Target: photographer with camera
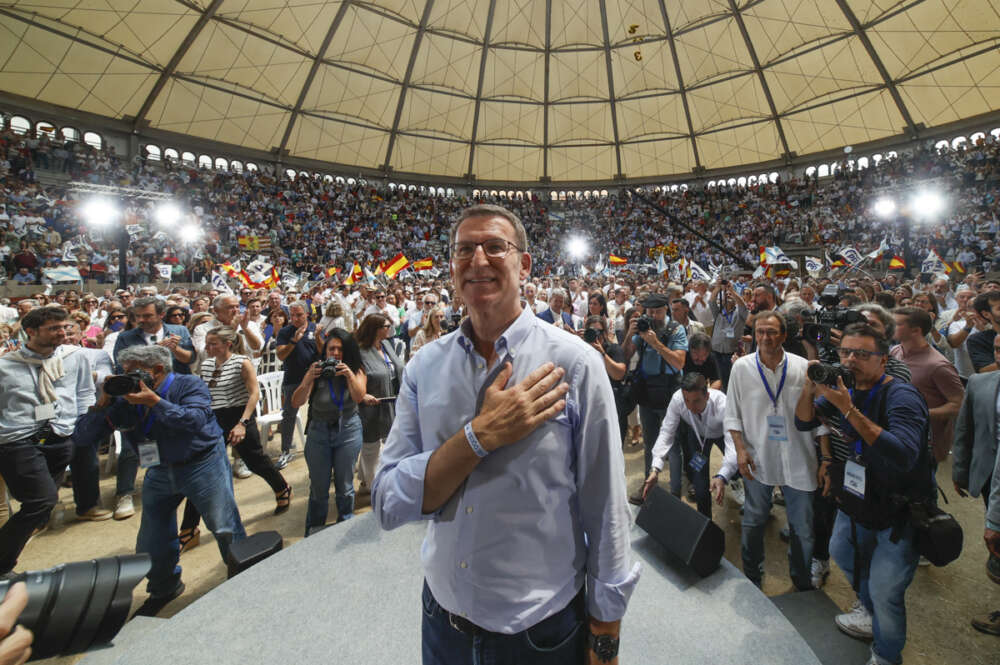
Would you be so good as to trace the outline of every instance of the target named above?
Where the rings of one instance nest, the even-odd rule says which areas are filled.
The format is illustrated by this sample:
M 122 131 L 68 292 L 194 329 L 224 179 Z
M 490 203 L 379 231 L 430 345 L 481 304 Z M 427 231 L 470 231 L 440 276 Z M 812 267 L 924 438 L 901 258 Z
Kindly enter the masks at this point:
M 653 450 L 652 468 L 643 486 L 643 499 L 658 481 L 658 475 L 663 467 L 663 461 L 675 445 L 686 447 L 689 466 L 693 472 L 693 484 L 695 491 L 695 499 L 699 512 L 711 519 L 711 503 L 712 497 L 721 506 L 725 485 L 737 472 L 737 458 L 731 434 L 724 429 L 724 418 L 726 407 L 726 395 L 720 391 L 709 387 L 705 377 L 697 373 L 685 374 L 681 384 L 681 389 L 675 392 L 669 405 Z M 709 482 L 709 461 L 713 445 L 719 447 L 724 456 L 722 466 L 717 474 Z M 687 427 L 679 427 L 686 420 Z
M 659 433 L 663 418 L 674 392 L 678 389 L 687 354 L 688 344 L 685 329 L 672 320 L 666 320 L 669 297 L 655 293 L 647 296 L 641 303 L 646 313 L 630 321 L 624 349 L 625 359 L 638 355 L 638 364 L 630 379 L 630 392 L 638 405 L 644 444 L 644 470 L 647 475 L 651 467 L 653 446 Z M 683 471 L 680 448 L 670 453 L 670 491 L 680 497 Z M 641 491 L 630 499 L 635 503 L 641 503 Z
M 95 407 L 81 418 L 77 427 L 83 439 L 93 440 L 109 435 L 113 429 L 130 430 L 137 445 L 141 466 L 147 470 L 143 486 L 141 520 L 136 548 L 137 553 L 148 553 L 152 561 L 147 588 L 151 596 L 136 614 L 153 617 L 168 603 L 183 592 L 177 534 L 176 509 L 184 497 L 191 501 L 215 536 L 222 560 L 226 561 L 230 544 L 246 537 L 233 493 L 233 482 L 222 431 L 211 408 L 211 395 L 205 383 L 197 376 L 171 372 L 172 354 L 165 346 L 129 346 L 117 358 L 127 374 L 106 377 L 102 397 Z
M 368 379 L 363 366 L 360 348 L 354 338 L 344 329 L 334 328 L 329 332 L 319 360 L 311 365 L 291 398 L 291 405 L 297 409 L 308 402 L 305 450 L 306 463 L 309 471 L 310 493 L 306 517 L 305 536 L 311 535 L 309 530 L 325 526 L 329 508 L 329 492 L 332 474 L 339 523 L 353 516 L 354 504 L 354 470 L 362 445 L 362 426 L 357 407 L 365 399 Z M 378 315 L 369 315 L 366 320 L 376 318 L 388 325 L 392 323 Z
M 724 391 L 728 389 L 729 379 L 732 366 L 732 356 L 740 350 L 741 336 L 749 315 L 744 302 L 729 280 L 722 279 L 712 288 L 709 305 L 714 320 L 712 328 L 711 344 L 712 352 L 720 370 Z
M 73 435 L 78 416 L 94 403 L 95 393 L 89 360 L 81 353 L 64 354 L 60 346 L 65 342 L 67 313 L 62 308 L 45 307 L 29 310 L 20 321 L 28 340 L 20 349 L 0 356 L 0 450 L 0 474 L 6 482 L 10 495 L 20 503 L 20 508 L 0 529 L 0 577 L 12 571 L 21 552 L 35 530 L 46 524 L 58 499 L 58 486 L 73 453 Z
M 855 324 L 845 328 L 838 350 L 844 370 L 853 377 L 854 389 L 847 388 L 842 371 L 812 361 L 796 407 L 795 425 L 799 431 L 810 431 L 822 424 L 818 416 L 829 414 L 828 425 L 841 430 L 852 444 L 852 454 L 842 467 L 825 458 L 822 463 L 831 465 L 832 491 L 840 505 L 830 546 L 832 556 L 856 589 L 859 599 L 849 612 L 836 616 L 836 626 L 849 635 L 873 640 L 871 664 L 896 665 L 902 662 L 901 653 L 906 639 L 905 594 L 917 568 L 919 555 L 914 545 L 914 529 L 908 517 L 911 504 L 930 501 L 933 491 L 928 447 L 929 415 L 924 400 L 914 386 L 886 375 L 888 340 L 868 324 Z
M 608 319 L 598 315 L 591 315 L 586 318 L 582 339 L 602 355 L 603 362 L 612 386 L 619 422 L 619 428 L 623 442 L 626 436 L 628 415 L 635 406 L 627 398 L 623 381 L 627 371 L 624 352 L 621 346 L 613 341 L 613 331 L 609 330 Z

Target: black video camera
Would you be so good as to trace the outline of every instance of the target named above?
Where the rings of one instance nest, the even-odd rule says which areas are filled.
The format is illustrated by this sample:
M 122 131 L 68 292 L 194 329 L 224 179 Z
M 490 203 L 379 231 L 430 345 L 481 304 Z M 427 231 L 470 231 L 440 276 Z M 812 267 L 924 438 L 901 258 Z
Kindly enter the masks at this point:
M 152 376 L 144 370 L 137 370 L 117 375 L 111 375 L 106 378 L 104 385 L 104 390 L 105 394 L 116 397 L 139 392 L 141 390 L 140 381 L 148 387 L 153 388 L 154 380 Z
M 833 388 L 837 388 L 837 377 L 841 378 L 845 386 L 849 389 L 855 388 L 855 378 L 852 372 L 841 366 L 820 363 L 809 365 L 807 369 L 807 375 L 810 380 Z
M 843 294 L 836 284 L 829 284 L 824 289 L 818 301 L 822 308 L 815 313 L 814 321 L 804 324 L 802 328 L 802 336 L 804 340 L 812 343 L 819 347 L 825 347 L 829 348 L 833 346 L 830 336 L 832 328 L 842 331 L 851 324 L 864 322 L 865 318 L 861 313 L 851 309 L 838 307 Z

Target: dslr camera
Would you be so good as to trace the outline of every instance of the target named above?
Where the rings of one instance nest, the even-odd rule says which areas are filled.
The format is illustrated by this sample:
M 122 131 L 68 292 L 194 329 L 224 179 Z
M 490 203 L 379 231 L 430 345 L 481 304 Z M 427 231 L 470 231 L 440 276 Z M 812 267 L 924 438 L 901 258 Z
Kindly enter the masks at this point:
M 154 380 L 152 376 L 144 370 L 140 369 L 122 374 L 108 376 L 105 381 L 104 386 L 104 392 L 108 395 L 116 397 L 139 392 L 141 390 L 140 381 L 148 387 L 153 388 Z
M 597 341 L 598 337 L 598 331 L 592 328 L 586 328 L 583 333 L 583 340 L 589 344 L 592 344 Z
M 865 318 L 861 313 L 847 308 L 838 307 L 842 294 L 836 284 L 830 284 L 825 287 L 818 301 L 822 308 L 816 312 L 814 321 L 803 325 L 802 332 L 802 338 L 821 347 L 832 347 L 830 335 L 832 329 L 843 330 L 849 325 L 864 322 Z
M 809 379 L 817 383 L 826 385 L 833 388 L 837 388 L 837 377 L 841 378 L 846 388 L 851 389 L 855 388 L 855 379 L 853 373 L 844 367 L 821 363 L 809 365 L 807 369 L 807 375 Z
M 331 358 L 326 358 L 320 364 L 320 378 L 325 379 L 333 379 L 336 375 L 337 367 L 341 361 Z
M 651 329 L 654 325 L 654 320 L 649 316 L 644 314 L 640 315 L 636 321 L 637 329 L 640 332 L 645 332 Z

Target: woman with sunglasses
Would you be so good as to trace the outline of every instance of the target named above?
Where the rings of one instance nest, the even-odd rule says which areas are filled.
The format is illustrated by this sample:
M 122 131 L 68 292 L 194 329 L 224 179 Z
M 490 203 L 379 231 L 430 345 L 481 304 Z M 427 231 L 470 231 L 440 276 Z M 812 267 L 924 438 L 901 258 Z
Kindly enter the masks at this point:
M 439 338 L 443 334 L 444 310 L 440 305 L 435 305 L 425 317 L 423 323 L 411 342 L 411 357 L 424 345 Z
M 124 309 L 119 307 L 110 309 L 104 323 L 102 348 L 110 355 L 113 355 L 114 346 L 120 332 L 134 327 L 134 322 L 130 322 L 128 315 Z
M 211 407 L 222 430 L 226 443 L 233 446 L 249 469 L 261 477 L 270 485 L 276 499 L 275 516 L 286 512 L 290 506 L 292 489 L 263 450 L 255 418 L 255 409 L 260 396 L 260 391 L 254 364 L 245 351 L 242 337 L 232 327 L 217 327 L 206 333 L 205 354 L 198 373 L 208 386 L 211 397 Z M 182 552 L 198 545 L 200 515 L 189 500 L 185 507 L 179 538 Z
M 379 459 L 381 444 L 391 428 L 395 414 L 395 404 L 394 399 L 397 394 L 404 366 L 403 362 L 396 353 L 390 339 L 393 335 L 394 327 L 391 319 L 380 314 L 369 314 L 362 322 L 355 334 L 360 350 L 364 371 L 367 377 L 367 391 L 359 408 L 363 429 L 363 443 L 359 465 L 359 473 L 361 477 L 361 493 L 370 491 Z
M 186 326 L 190 319 L 190 315 L 187 309 L 178 305 L 174 305 L 167 308 L 164 318 L 164 323 L 167 323 Z

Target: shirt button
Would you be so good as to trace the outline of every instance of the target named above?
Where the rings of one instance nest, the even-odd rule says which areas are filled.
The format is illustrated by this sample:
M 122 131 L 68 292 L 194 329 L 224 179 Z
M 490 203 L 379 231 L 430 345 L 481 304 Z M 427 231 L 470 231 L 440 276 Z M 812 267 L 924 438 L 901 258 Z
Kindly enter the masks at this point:
M 468 568 L 468 566 L 467 562 L 463 561 L 460 563 L 460 567 L 464 569 Z
M 466 509 L 466 513 L 469 514 L 473 513 L 474 510 L 472 506 L 468 506 Z

